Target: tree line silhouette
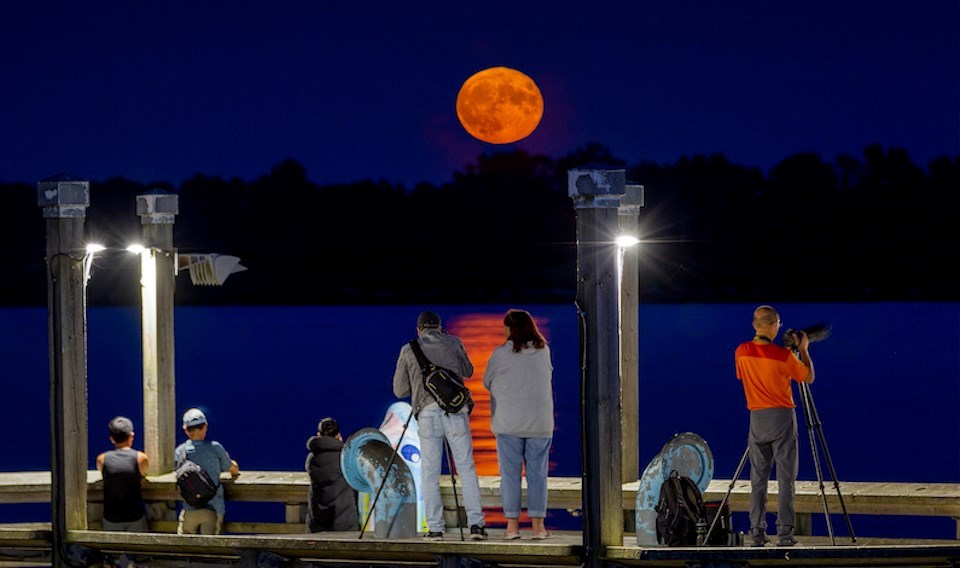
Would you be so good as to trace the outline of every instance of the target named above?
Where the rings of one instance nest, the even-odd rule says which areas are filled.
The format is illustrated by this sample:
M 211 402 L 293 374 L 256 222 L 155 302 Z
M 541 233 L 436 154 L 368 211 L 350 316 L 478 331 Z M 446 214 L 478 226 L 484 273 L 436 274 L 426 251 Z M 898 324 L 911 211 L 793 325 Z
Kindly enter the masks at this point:
M 828 163 L 812 152 L 790 156 L 768 171 L 732 163 L 721 154 L 688 156 L 668 165 L 643 161 L 629 166 L 603 146 L 592 144 L 557 159 L 519 151 L 485 154 L 442 186 L 422 182 L 411 188 L 382 181 L 363 180 L 348 184 L 320 185 L 310 181 L 303 165 L 289 159 L 274 166 L 269 173 L 251 182 L 197 174 L 176 186 L 168 182 L 142 183 L 121 178 L 91 182 L 91 201 L 85 226 L 90 240 L 121 248 L 140 238 L 135 196 L 155 189 L 178 193 L 180 211 L 174 226 L 174 242 L 180 252 L 214 252 L 238 256 L 249 270 L 232 276 L 222 287 L 192 286 L 186 274 L 177 278 L 177 304 L 400 304 L 572 302 L 576 287 L 576 214 L 567 192 L 567 171 L 577 167 L 623 168 L 629 181 L 645 186 L 645 205 L 641 213 L 640 289 L 642 302 L 890 301 L 956 301 L 960 295 L 955 265 L 960 237 L 956 218 L 960 185 L 960 156 L 936 158 L 923 168 L 913 164 L 906 150 L 869 145 L 858 158 L 844 153 Z M 5 305 L 45 305 L 45 226 L 36 199 L 36 183 L 0 183 L 5 208 L 0 235 L 5 250 L 0 302 Z M 91 304 L 137 305 L 139 301 L 138 264 L 129 253 L 107 252 L 97 259 L 88 291 Z

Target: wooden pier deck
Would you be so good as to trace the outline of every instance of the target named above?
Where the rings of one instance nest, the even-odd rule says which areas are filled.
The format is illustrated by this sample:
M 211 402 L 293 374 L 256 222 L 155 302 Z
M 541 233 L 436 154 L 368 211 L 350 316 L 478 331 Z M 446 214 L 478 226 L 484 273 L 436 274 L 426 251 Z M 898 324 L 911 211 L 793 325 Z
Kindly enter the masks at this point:
M 308 535 L 231 535 L 207 536 L 160 533 L 122 533 L 90 530 L 69 532 L 68 537 L 72 544 L 109 554 L 129 553 L 137 555 L 145 564 L 158 568 L 182 566 L 188 558 L 191 567 L 256 566 L 459 566 L 461 558 L 497 567 L 579 566 L 583 557 L 582 533 L 574 531 L 559 531 L 546 541 L 503 541 L 501 530 L 492 530 L 490 541 L 460 541 L 457 531 L 451 530 L 443 542 L 425 541 L 421 538 L 395 539 L 357 538 L 357 533 L 324 533 Z M 810 566 L 949 567 L 960 565 L 960 545 L 952 542 L 913 542 L 863 538 L 862 544 L 830 546 L 825 537 L 804 537 L 799 546 L 790 548 L 766 547 L 761 549 L 745 547 L 685 548 L 637 547 L 629 535 L 622 546 L 609 547 L 602 556 L 605 560 L 620 566 L 682 567 Z M 0 566 L 49 565 L 49 528 L 11 528 L 0 529 L 0 551 L 15 550 L 20 553 L 19 560 L 12 562 L 9 554 L 0 555 Z
M 841 490 L 847 510 L 852 514 L 950 517 L 960 522 L 960 483 L 841 482 Z M 296 521 L 297 509 L 306 505 L 309 478 L 305 472 L 245 471 L 235 479 L 223 478 L 228 501 L 281 502 L 290 509 L 285 526 L 273 527 L 266 523 L 259 527 L 228 523 L 227 532 L 266 532 L 299 533 L 306 532 L 301 520 Z M 0 503 L 37 503 L 50 502 L 50 472 L 0 472 Z M 576 477 L 551 477 L 548 482 L 550 508 L 574 510 L 581 508 L 581 479 Z M 179 497 L 176 491 L 173 473 L 147 477 L 143 491 L 145 499 L 152 502 L 178 501 Z M 797 481 L 795 507 L 799 513 L 815 514 L 823 511 L 818 482 L 813 481 Z M 484 507 L 500 507 L 499 476 L 480 476 L 481 495 Z M 735 484 L 728 501 L 732 511 L 747 511 L 749 502 L 749 481 L 741 480 Z M 88 473 L 88 502 L 94 505 L 103 499 L 100 473 L 91 469 Z M 713 479 L 704 495 L 704 501 L 718 501 L 723 499 L 731 480 Z M 623 507 L 626 512 L 635 510 L 638 481 L 623 484 Z M 441 492 L 447 505 L 453 507 L 452 485 L 448 476 L 441 476 Z M 841 512 L 836 492 L 827 486 L 828 504 L 832 512 Z M 771 483 L 768 509 L 775 512 L 777 486 Z M 151 528 L 162 532 L 164 527 L 159 525 Z M 91 522 L 98 520 L 92 515 Z M 960 540 L 960 531 L 955 537 Z
M 192 566 L 257 566 L 265 557 L 305 566 L 438 566 L 457 558 L 470 558 L 489 566 L 555 566 L 580 565 L 584 554 L 582 532 L 559 531 L 547 541 L 503 541 L 501 531 L 491 530 L 491 540 L 481 542 L 461 541 L 456 528 L 452 528 L 443 542 L 426 542 L 422 539 L 377 539 L 369 532 L 360 540 L 357 532 L 306 534 L 302 519 L 309 481 L 304 472 L 245 471 L 236 479 L 224 479 L 228 501 L 272 502 L 284 504 L 285 522 L 230 522 L 229 504 L 224 536 L 175 535 L 175 521 L 159 519 L 151 520 L 151 533 L 121 533 L 100 531 L 96 513 L 102 494 L 99 472 L 90 471 L 87 478 L 91 530 L 68 532 L 69 542 L 84 549 L 107 552 L 132 552 L 151 558 L 150 566 L 178 566 L 188 557 Z M 637 547 L 628 530 L 622 546 L 607 547 L 603 555 L 610 563 L 630 566 L 960 566 L 960 540 L 925 540 L 881 539 L 859 534 L 855 546 L 839 535 L 833 547 L 825 536 L 802 536 L 800 548 L 756 548 L 737 547 L 689 548 Z M 960 520 L 960 484 L 938 483 L 841 482 L 841 491 L 850 514 L 942 516 Z M 49 565 L 50 528 L 48 524 L 0 525 L 0 566 Z M 0 503 L 49 503 L 50 472 L 0 473 Z M 551 509 L 580 509 L 580 478 L 551 478 L 548 484 Z M 178 499 L 172 474 L 148 477 L 143 492 L 149 502 L 166 506 Z M 801 513 L 822 513 L 822 502 L 816 482 L 800 481 L 797 487 L 796 509 Z M 481 494 L 485 507 L 499 507 L 499 478 L 481 477 Z M 749 482 L 735 483 L 729 502 L 733 511 L 746 511 L 749 495 Z M 705 500 L 720 500 L 729 488 L 730 480 L 713 480 L 705 494 Z M 635 509 L 637 482 L 623 485 L 623 505 L 626 512 Z M 446 504 L 453 506 L 452 486 L 446 477 L 441 488 Z M 831 511 L 841 512 L 835 491 L 827 487 Z

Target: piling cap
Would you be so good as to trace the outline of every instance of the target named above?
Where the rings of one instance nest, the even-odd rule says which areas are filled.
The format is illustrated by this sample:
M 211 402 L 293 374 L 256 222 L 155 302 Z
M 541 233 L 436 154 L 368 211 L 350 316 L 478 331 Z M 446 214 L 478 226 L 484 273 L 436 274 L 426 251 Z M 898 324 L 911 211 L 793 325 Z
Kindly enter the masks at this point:
M 184 428 L 187 428 L 202 425 L 207 423 L 207 419 L 204 413 L 199 408 L 191 408 L 185 412 L 182 419 Z

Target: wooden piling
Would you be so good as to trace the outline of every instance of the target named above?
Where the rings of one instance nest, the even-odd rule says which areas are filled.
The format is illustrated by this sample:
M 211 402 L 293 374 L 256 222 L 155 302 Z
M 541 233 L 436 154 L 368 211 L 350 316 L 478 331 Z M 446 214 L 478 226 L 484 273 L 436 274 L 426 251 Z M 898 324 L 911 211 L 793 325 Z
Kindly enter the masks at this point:
M 585 566 L 595 567 L 603 565 L 602 556 L 606 546 L 621 546 L 623 542 L 623 512 L 621 504 L 621 417 L 619 311 L 617 272 L 617 247 L 614 240 L 618 232 L 618 209 L 620 198 L 625 192 L 625 170 L 611 170 L 581 169 L 568 171 L 568 192 L 573 200 L 577 215 L 577 300 L 581 332 L 582 438 L 585 467 L 583 493 Z
M 624 482 L 638 480 L 640 475 L 639 442 L 639 249 L 640 244 L 623 249 L 620 284 L 620 336 L 622 423 L 621 427 L 622 469 L 621 477 Z M 618 208 L 620 234 L 638 237 L 638 216 L 644 204 L 644 189 L 642 185 L 627 183 Z
M 87 363 L 86 352 L 86 320 L 85 265 L 87 258 L 84 235 L 85 214 L 89 203 L 89 182 L 61 175 L 39 181 L 37 189 L 38 203 L 46 220 L 46 250 L 48 305 L 48 328 L 50 375 L 51 472 L 51 518 L 53 545 L 53 566 L 66 566 L 66 540 L 67 530 L 87 530 L 86 506 L 88 445 L 86 382 Z
M 178 210 L 178 195 L 169 193 L 150 193 L 136 196 L 137 212 L 141 218 L 142 244 L 146 249 L 141 255 L 143 396 L 144 421 L 143 428 L 144 451 L 150 457 L 149 474 L 155 475 L 173 470 L 173 454 L 178 426 L 175 391 L 174 318 L 174 299 L 176 268 L 176 251 L 173 245 L 173 226 Z

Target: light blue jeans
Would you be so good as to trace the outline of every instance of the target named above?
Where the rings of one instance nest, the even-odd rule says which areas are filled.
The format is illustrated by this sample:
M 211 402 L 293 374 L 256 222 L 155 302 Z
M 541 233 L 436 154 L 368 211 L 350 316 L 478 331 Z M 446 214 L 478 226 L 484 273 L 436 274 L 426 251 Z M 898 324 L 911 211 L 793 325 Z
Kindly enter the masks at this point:
M 521 472 L 525 465 L 527 482 L 527 517 L 545 518 L 547 508 L 547 481 L 549 465 L 549 453 L 553 438 L 523 438 L 497 433 L 496 438 L 501 483 L 500 487 L 502 506 L 506 518 L 520 518 L 522 493 L 521 486 Z
M 420 438 L 422 486 L 425 512 L 429 532 L 444 532 L 443 506 L 439 486 L 439 478 L 444 458 L 444 438 L 451 450 L 459 480 L 458 492 L 462 492 L 462 506 L 466 509 L 468 525 L 485 526 L 477 474 L 474 461 L 472 440 L 470 431 L 468 410 L 465 406 L 459 413 L 448 415 L 435 404 L 431 403 L 423 408 L 417 417 Z

